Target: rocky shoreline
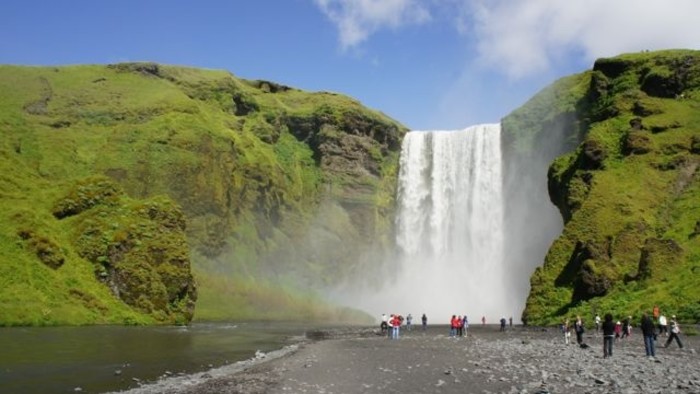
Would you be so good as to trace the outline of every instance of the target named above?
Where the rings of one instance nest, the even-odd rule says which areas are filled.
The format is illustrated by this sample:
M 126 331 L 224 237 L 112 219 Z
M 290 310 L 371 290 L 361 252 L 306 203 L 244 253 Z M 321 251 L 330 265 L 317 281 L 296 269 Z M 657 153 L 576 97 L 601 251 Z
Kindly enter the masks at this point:
M 177 393 L 182 394 L 226 393 L 256 394 L 263 393 L 369 393 L 381 392 L 400 393 L 694 393 L 700 393 L 700 361 L 696 350 L 700 342 L 697 336 L 683 336 L 684 348 L 680 350 L 674 342 L 669 348 L 662 348 L 665 338 L 658 337 L 656 358 L 646 358 L 642 336 L 637 332 L 630 338 L 615 342 L 612 358 L 602 359 L 602 335 L 587 331 L 584 338 L 588 348 L 565 344 L 559 330 L 515 327 L 501 333 L 496 326 L 473 327 L 466 338 L 449 338 L 446 326 L 436 326 L 424 331 L 419 328 L 402 332 L 400 340 L 388 340 L 372 328 L 349 328 L 309 331 L 304 341 L 267 354 L 259 354 L 253 359 L 167 382 L 163 381 L 131 390 L 131 394 Z

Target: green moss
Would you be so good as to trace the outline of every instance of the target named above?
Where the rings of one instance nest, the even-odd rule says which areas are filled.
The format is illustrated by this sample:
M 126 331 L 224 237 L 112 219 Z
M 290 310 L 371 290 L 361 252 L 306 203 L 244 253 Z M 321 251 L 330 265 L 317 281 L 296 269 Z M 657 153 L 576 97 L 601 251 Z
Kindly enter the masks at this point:
M 699 87 L 700 55 L 694 51 L 664 51 L 656 53 L 633 54 L 596 61 L 585 105 L 580 105 L 576 116 L 585 127 L 581 144 L 573 151 L 556 159 L 550 167 L 549 176 L 550 193 L 564 215 L 566 223 L 563 233 L 550 250 L 543 265 L 531 278 L 532 287 L 524 314 L 531 323 L 552 323 L 563 316 L 611 312 L 618 316 L 637 315 L 655 305 L 686 320 L 700 320 L 694 307 L 700 298 L 696 279 L 698 248 L 692 237 L 698 218 L 697 170 L 700 160 L 692 149 L 693 139 L 700 134 L 697 91 Z
M 553 138 L 553 134 L 563 134 L 563 139 L 568 147 L 574 147 L 579 141 L 579 124 L 573 116 L 581 107 L 586 105 L 585 99 L 591 80 L 591 73 L 584 73 L 560 79 L 537 94 L 521 107 L 512 112 L 502 120 L 503 138 L 506 151 L 511 154 L 531 155 L 540 148 L 539 144 L 546 144 L 546 140 Z
M 384 245 L 391 223 L 391 187 L 395 181 L 401 137 L 406 130 L 402 125 L 346 96 L 327 92 L 305 92 L 267 81 L 244 81 L 227 72 L 145 63 L 128 63 L 105 66 L 35 67 L 0 66 L 0 197 L 2 246 L 20 244 L 22 257 L 3 256 L 2 265 L 9 259 L 7 276 L 25 279 L 27 284 L 11 285 L 1 294 L 9 313 L 0 313 L 0 324 L 76 324 L 110 322 L 145 323 L 188 320 L 194 296 L 176 285 L 188 276 L 177 264 L 190 258 L 203 277 L 224 275 L 230 283 L 251 283 L 275 277 L 261 292 L 276 292 L 274 281 L 283 282 L 292 294 L 295 282 L 307 296 L 310 288 L 343 280 L 344 270 L 335 269 L 339 261 L 348 268 L 357 262 L 363 244 Z M 356 219 L 333 229 L 335 238 L 355 233 L 346 246 L 321 260 L 313 257 L 316 249 L 312 228 L 325 225 L 315 214 L 325 200 Z M 27 293 L 17 301 L 39 298 L 81 312 L 30 316 L 14 305 L 13 288 Z M 214 301 L 218 294 L 203 288 L 201 304 L 209 306 L 203 316 L 241 316 Z M 77 264 L 83 272 L 70 287 L 29 280 L 44 275 L 65 275 Z M 124 302 L 115 296 L 99 279 L 128 277 L 134 286 L 123 288 Z M 269 311 L 288 306 L 262 294 L 255 296 L 270 302 Z M 182 230 L 187 236 L 186 245 L 179 234 Z M 163 194 L 171 200 L 153 199 Z M 14 273 L 18 266 L 26 276 Z M 239 292 L 241 298 L 253 292 Z

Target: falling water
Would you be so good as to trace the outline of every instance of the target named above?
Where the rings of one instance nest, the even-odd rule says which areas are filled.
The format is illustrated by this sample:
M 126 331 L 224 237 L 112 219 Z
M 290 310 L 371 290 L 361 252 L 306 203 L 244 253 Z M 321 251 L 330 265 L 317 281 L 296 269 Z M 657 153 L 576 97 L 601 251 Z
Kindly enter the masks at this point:
M 500 134 L 500 124 L 476 125 L 461 131 L 448 131 L 411 132 L 406 135 L 402 145 L 398 190 L 397 243 L 402 253 L 397 288 L 414 289 L 412 294 L 404 291 L 396 292 L 410 302 L 400 302 L 403 308 L 410 308 L 419 312 L 432 311 L 443 319 L 452 314 L 467 314 L 474 321 L 485 315 L 490 322 L 513 313 L 508 299 L 503 262 L 504 245 Z
M 458 131 L 415 131 L 407 133 L 402 144 L 397 202 L 396 238 L 400 256 L 386 266 L 391 268 L 382 278 L 382 286 L 378 289 L 356 289 L 349 298 L 353 306 L 370 312 L 377 316 L 382 313 L 412 314 L 418 323 L 421 314 L 426 313 L 432 323 L 447 324 L 451 315 L 467 315 L 474 324 L 484 315 L 491 324 L 503 317 L 515 316 L 522 301 L 510 291 L 504 266 L 504 210 L 502 186 L 500 138 L 500 124 L 485 124 Z

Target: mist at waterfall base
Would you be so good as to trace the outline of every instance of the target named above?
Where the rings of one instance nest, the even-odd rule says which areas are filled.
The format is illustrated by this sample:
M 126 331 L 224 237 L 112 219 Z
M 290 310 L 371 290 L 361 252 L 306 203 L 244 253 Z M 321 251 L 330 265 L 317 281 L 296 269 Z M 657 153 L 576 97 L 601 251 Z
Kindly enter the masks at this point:
M 501 153 L 501 128 L 499 124 L 484 124 L 457 131 L 413 131 L 406 134 L 402 146 L 398 181 L 396 223 L 396 255 L 384 263 L 381 272 L 380 286 L 355 285 L 353 291 L 346 288 L 336 296 L 349 306 L 366 311 L 378 319 L 381 314 L 413 314 L 415 324 L 420 324 L 420 317 L 425 312 L 431 324 L 447 324 L 452 315 L 467 315 L 471 324 L 480 323 L 483 315 L 488 323 L 496 323 L 503 317 L 519 323 L 529 289 L 529 277 L 536 266 L 541 265 L 549 243 L 561 229 L 560 218 L 546 196 L 546 167 L 541 175 L 536 177 L 541 195 L 536 197 L 547 200 L 539 223 L 527 223 L 521 219 L 540 215 L 524 206 L 506 208 L 506 204 L 519 204 L 517 195 L 507 201 Z M 518 232 L 539 231 L 544 229 L 537 246 L 527 245 L 511 235 Z M 510 218 L 506 212 L 528 212 Z M 533 196 L 522 199 L 526 206 Z M 523 240 L 532 239 L 526 235 Z M 371 278 L 376 285 L 377 278 Z

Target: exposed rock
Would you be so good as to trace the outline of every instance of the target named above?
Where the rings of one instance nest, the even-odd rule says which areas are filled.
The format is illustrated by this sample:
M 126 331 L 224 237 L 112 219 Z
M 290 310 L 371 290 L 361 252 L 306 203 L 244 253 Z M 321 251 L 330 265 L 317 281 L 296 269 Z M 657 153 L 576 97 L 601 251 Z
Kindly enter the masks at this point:
M 582 149 L 582 167 L 586 169 L 599 169 L 603 168 L 604 162 L 608 155 L 608 153 L 605 147 L 602 143 L 597 140 L 593 139 L 589 139 L 584 141 Z
M 18 235 L 24 242 L 25 247 L 34 253 L 41 262 L 53 269 L 58 269 L 65 263 L 65 256 L 61 246 L 47 235 L 39 233 L 40 229 L 26 228 L 18 230 Z
M 651 132 L 655 134 L 660 133 L 665 131 L 679 128 L 683 126 L 680 122 L 674 120 L 674 121 L 667 123 L 655 123 L 651 124 L 649 128 Z
M 129 72 L 138 73 L 145 76 L 156 77 L 165 77 L 161 74 L 161 70 L 159 65 L 155 63 L 147 62 L 129 62 L 125 63 L 110 64 L 107 67 L 115 70 L 119 72 Z
M 185 219 L 178 206 L 166 199 L 155 199 L 150 201 L 131 203 L 111 181 L 101 178 L 92 178 L 78 182 L 55 206 L 54 213 L 58 217 L 79 216 L 74 244 L 79 254 L 94 264 L 96 278 L 106 284 L 114 295 L 129 305 L 154 316 L 158 320 L 183 323 L 191 321 L 194 311 L 194 302 L 197 297 L 190 266 L 189 254 L 185 237 Z
M 684 251 L 674 240 L 650 238 L 646 240 L 641 252 L 637 275 L 637 280 L 645 280 L 649 279 L 654 275 L 662 271 L 666 271 L 670 270 L 679 263 L 683 256 Z
M 636 101 L 633 106 L 632 111 L 634 115 L 645 117 L 657 114 L 663 113 L 662 109 L 657 105 L 644 101 Z
M 584 300 L 599 296 L 604 296 L 610 289 L 613 283 L 597 265 L 598 264 L 606 264 L 604 263 L 599 263 L 595 260 L 589 260 L 591 259 L 585 261 L 582 267 L 581 272 L 580 286 L 575 289 L 576 298 Z
M 570 258 L 566 268 L 557 279 L 557 283 L 569 283 L 573 281 L 575 285 L 573 294 L 575 299 L 589 299 L 593 297 L 605 295 L 612 285 L 612 281 L 607 277 L 604 270 L 600 266 L 608 263 L 610 256 L 610 246 L 609 241 L 601 244 L 592 241 L 586 242 L 578 242 Z
M 630 62 L 626 60 L 619 58 L 601 58 L 594 61 L 593 71 L 599 71 L 606 76 L 610 78 L 616 78 L 626 71 L 630 66 Z
M 670 98 L 675 98 L 680 96 L 685 89 L 693 88 L 697 86 L 698 80 L 693 80 L 691 69 L 695 66 L 697 62 L 695 58 L 690 56 L 680 59 L 677 58 L 667 62 L 659 64 L 648 72 L 643 78 L 640 89 L 651 96 Z
M 266 93 L 273 93 L 286 92 L 294 89 L 288 86 L 273 82 L 264 80 L 253 80 L 248 82 L 250 85 L 255 87 Z
M 698 135 L 694 135 L 691 139 L 691 152 L 694 154 L 700 154 L 700 136 Z
M 642 130 L 645 128 L 644 126 L 641 118 L 633 118 L 629 123 L 632 130 Z
M 105 178 L 96 177 L 83 180 L 74 185 L 67 195 L 56 202 L 53 209 L 53 214 L 56 218 L 61 219 L 78 214 L 95 206 L 101 204 L 109 204 L 113 202 L 124 193 L 118 185 Z
M 648 132 L 633 129 L 628 132 L 624 140 L 623 152 L 625 155 L 636 154 L 644 154 L 648 153 L 653 150 L 653 143 Z

